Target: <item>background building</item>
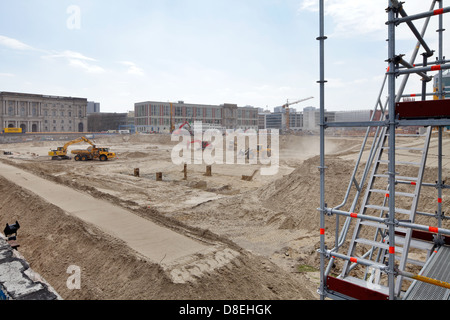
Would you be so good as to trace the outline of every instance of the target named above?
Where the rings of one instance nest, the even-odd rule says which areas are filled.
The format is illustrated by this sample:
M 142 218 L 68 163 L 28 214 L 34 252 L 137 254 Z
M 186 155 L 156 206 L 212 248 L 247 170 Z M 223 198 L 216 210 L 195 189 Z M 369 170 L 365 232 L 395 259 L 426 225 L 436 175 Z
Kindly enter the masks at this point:
M 98 113 L 100 113 L 100 103 L 96 103 L 96 102 L 89 101 L 87 105 L 87 114 Z
M 265 111 L 261 108 L 258 108 L 258 129 L 266 129 L 266 122 L 267 116 L 271 114 L 269 110 Z
M 320 128 L 320 109 L 318 109 L 314 107 L 307 107 L 303 109 L 303 130 L 306 131 L 318 131 Z M 325 121 L 328 122 L 335 122 L 335 112 L 329 112 L 325 110 Z
M 8 92 L 0 92 L 0 104 L 1 108 L 0 117 L 0 130 L 2 131 L 6 128 L 22 128 L 23 132 L 87 132 L 87 99 L 83 98 L 64 97 Z
M 202 122 L 204 128 L 233 129 L 258 129 L 258 109 L 249 106 L 241 108 L 234 104 L 212 105 L 187 104 L 182 101 L 175 103 L 149 101 L 135 104 L 135 124 L 137 132 L 170 132 L 171 122 L 171 107 L 173 114 L 173 120 L 176 127 L 187 121 L 193 124 L 195 122 Z
M 133 134 L 136 132 L 135 127 L 135 112 L 133 111 L 129 111 L 127 115 L 127 123 L 124 127 L 123 125 L 118 129 L 121 130 L 128 130 Z
M 335 114 L 335 122 L 358 122 L 369 121 L 373 112 L 373 110 L 353 110 L 349 111 L 336 111 Z
M 291 110 L 289 120 L 290 129 L 295 131 L 299 131 L 303 130 L 303 113 L 301 112 L 292 112 Z
M 259 129 L 277 129 L 281 131 L 286 130 L 287 126 L 287 112 L 285 108 L 279 107 L 275 108 L 273 113 L 265 113 L 259 114 L 260 119 L 259 122 Z M 301 131 L 303 128 L 303 114 L 300 112 L 298 112 L 294 109 L 289 109 L 289 129 L 295 131 Z
M 445 98 L 446 99 L 450 99 L 450 71 L 446 72 L 448 73 L 443 74 L 442 79 L 443 83 L 442 84 L 444 92 L 446 93 Z M 434 78 L 433 86 L 434 92 L 437 92 L 438 90 L 438 83 L 439 79 L 437 74 Z M 434 98 L 435 99 L 439 99 L 439 97 L 435 95 Z
M 88 115 L 88 128 L 89 132 L 103 132 L 112 130 L 117 131 L 126 128 L 128 123 L 128 113 L 93 113 Z
M 266 120 L 266 125 L 265 129 L 277 129 L 281 130 L 282 129 L 285 122 L 285 121 L 284 117 L 282 113 L 269 113 L 271 114 L 267 114 L 266 117 L 265 122 Z
M 237 110 L 237 116 L 236 120 L 237 122 L 234 127 L 229 129 L 235 129 L 234 128 L 245 130 L 251 129 L 258 130 L 258 109 L 251 106 L 246 106 L 244 107 L 238 107 Z

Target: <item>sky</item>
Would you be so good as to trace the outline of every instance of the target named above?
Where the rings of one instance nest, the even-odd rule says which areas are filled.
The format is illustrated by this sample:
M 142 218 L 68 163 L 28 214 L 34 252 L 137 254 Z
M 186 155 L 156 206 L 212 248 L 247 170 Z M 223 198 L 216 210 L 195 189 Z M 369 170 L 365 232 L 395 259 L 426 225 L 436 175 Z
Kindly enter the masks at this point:
M 178 102 L 219 105 L 225 103 L 258 107 L 271 110 L 286 103 L 312 98 L 291 106 L 299 111 L 308 106 L 319 107 L 319 43 L 316 39 L 319 35 L 318 0 L 71 0 L 0 0 L 0 91 L 8 91 L 60 96 L 82 97 L 100 103 L 102 112 L 125 112 L 134 110 L 134 103 L 148 101 Z M 332 111 L 374 109 L 387 66 L 387 12 L 388 0 L 326 0 L 325 32 L 328 39 L 325 44 L 326 109 Z M 397 54 L 404 54 L 407 61 L 418 40 L 401 24 L 398 28 Z M 404 8 L 409 15 L 430 10 L 431 0 L 405 0 Z M 437 19 L 432 20 L 425 38 L 431 47 L 437 49 Z M 420 78 L 413 76 L 405 93 L 420 93 Z M 423 21 L 414 22 L 420 31 Z M 444 28 L 450 31 L 450 25 L 446 20 Z M 450 49 L 449 43 L 444 42 L 446 50 Z

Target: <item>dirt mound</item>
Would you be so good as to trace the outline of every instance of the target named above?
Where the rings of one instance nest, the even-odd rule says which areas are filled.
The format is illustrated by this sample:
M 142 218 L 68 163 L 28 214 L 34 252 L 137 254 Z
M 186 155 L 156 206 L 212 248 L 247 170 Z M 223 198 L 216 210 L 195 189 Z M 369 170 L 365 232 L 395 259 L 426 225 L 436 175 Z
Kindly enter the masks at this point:
M 143 158 L 148 156 L 148 154 L 143 152 L 136 151 L 134 152 L 127 152 L 121 153 L 121 157 L 128 159 L 134 159 Z
M 0 212 L 3 222 L 20 220 L 21 228 L 18 237 L 21 244 L 20 250 L 32 267 L 46 279 L 64 299 L 83 300 L 126 299 L 130 300 L 145 299 L 169 299 L 173 300 L 196 299 L 256 299 L 313 299 L 311 292 L 303 289 L 304 284 L 293 278 L 278 267 L 266 259 L 254 256 L 242 250 L 240 256 L 211 274 L 204 275 L 195 281 L 184 284 L 174 284 L 159 266 L 140 257 L 121 241 L 111 237 L 100 230 L 69 215 L 38 197 L 11 183 L 7 179 L 0 178 Z M 81 267 L 81 290 L 71 290 L 67 289 L 67 281 L 70 275 L 66 271 L 72 265 Z
M 318 167 L 320 163 L 320 157 L 314 157 L 305 161 L 289 175 L 259 189 L 257 193 L 260 200 L 265 207 L 273 210 L 284 211 L 290 220 L 289 226 L 296 227 L 301 226 L 301 228 L 309 230 L 317 230 L 319 225 L 319 221 L 317 209 L 320 205 L 319 199 L 320 191 L 320 187 Z M 332 204 L 339 204 L 342 200 L 354 167 L 354 163 L 340 161 L 335 159 L 329 159 L 326 164 L 329 172 L 333 174 L 333 178 L 326 180 L 326 189 L 334 191 L 327 193 L 328 198 L 325 200 Z
M 173 214 L 172 216 L 188 224 L 209 229 L 215 233 L 226 236 L 241 246 L 255 253 L 267 256 L 278 265 L 282 266 L 284 270 L 295 273 L 302 265 L 318 270 L 320 256 L 315 252 L 319 247 L 318 229 L 320 221 L 318 213 L 320 189 L 318 168 L 319 164 L 319 157 L 313 157 L 304 161 L 291 173 L 255 190 L 201 204 L 183 212 Z M 337 205 L 342 201 L 355 165 L 350 161 L 344 161 L 337 158 L 327 159 L 327 171 L 330 175 L 326 181 L 326 188 L 334 191 L 327 193 L 329 204 Z M 311 290 L 316 284 L 317 279 L 309 282 L 309 286 Z M 302 272 L 297 278 L 312 277 Z

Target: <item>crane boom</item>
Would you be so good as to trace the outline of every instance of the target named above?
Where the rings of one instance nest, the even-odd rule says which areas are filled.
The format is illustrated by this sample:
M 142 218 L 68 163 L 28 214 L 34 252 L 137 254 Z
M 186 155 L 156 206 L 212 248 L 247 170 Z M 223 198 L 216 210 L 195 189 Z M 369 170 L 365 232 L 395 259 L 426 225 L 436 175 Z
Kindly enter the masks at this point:
M 306 101 L 313 99 L 314 99 L 314 97 L 311 97 L 303 99 L 290 103 L 288 100 L 287 102 L 284 106 L 283 104 L 283 108 L 286 109 L 286 130 L 288 131 L 290 128 L 290 106 L 293 105 Z
M 287 104 L 282 107 L 289 107 L 290 105 L 294 105 L 299 103 L 313 99 L 314 99 L 314 97 L 310 97 L 308 98 L 299 100 L 291 103 L 287 102 Z

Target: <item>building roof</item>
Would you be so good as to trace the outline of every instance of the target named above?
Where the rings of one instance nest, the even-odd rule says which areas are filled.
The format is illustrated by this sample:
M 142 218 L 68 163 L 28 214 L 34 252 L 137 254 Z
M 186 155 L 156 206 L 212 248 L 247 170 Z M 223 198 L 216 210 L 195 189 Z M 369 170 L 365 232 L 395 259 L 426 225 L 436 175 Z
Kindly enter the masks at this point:
M 66 99 L 75 100 L 83 100 L 87 101 L 87 98 L 71 97 L 56 96 L 37 94 L 24 93 L 12 92 L 0 92 L 0 96 L 14 96 L 19 97 L 23 96 L 43 99 L 49 99 L 68 100 Z

